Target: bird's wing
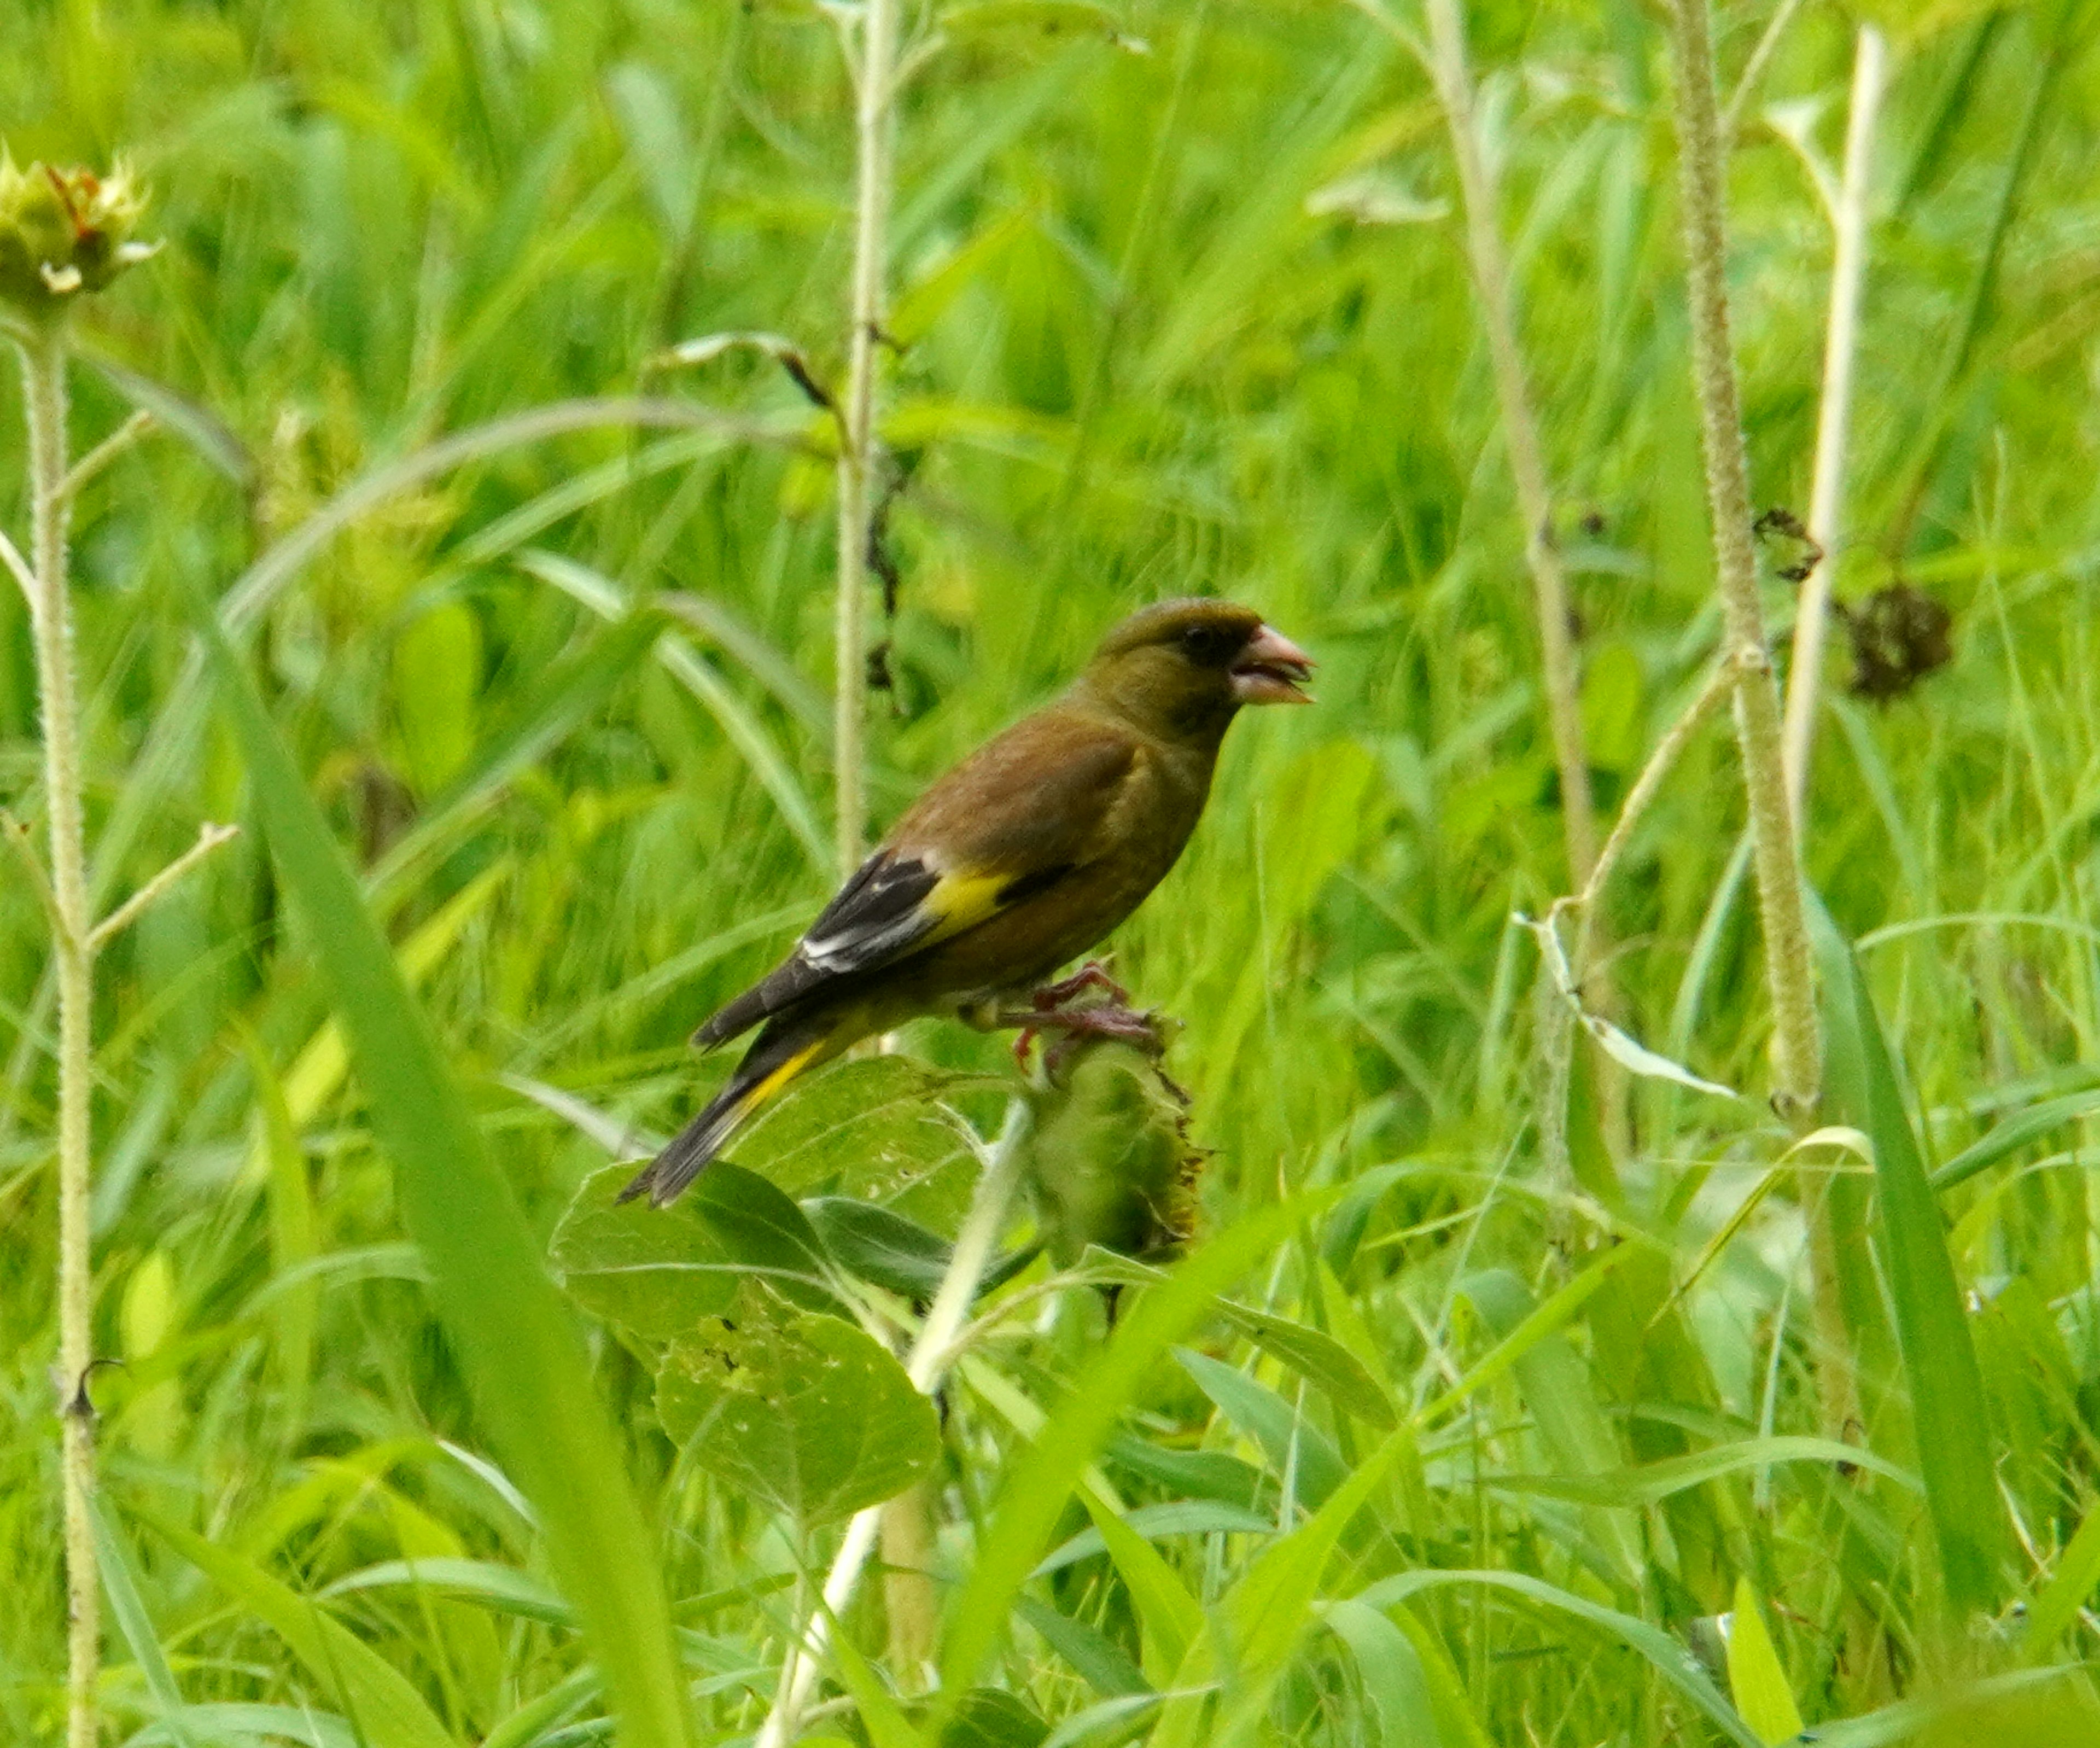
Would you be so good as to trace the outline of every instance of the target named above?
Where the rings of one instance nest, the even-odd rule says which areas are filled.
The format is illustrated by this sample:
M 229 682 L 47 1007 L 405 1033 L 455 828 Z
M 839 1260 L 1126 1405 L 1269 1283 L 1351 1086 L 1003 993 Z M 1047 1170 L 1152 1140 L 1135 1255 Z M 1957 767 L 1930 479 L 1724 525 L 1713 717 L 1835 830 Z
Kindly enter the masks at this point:
M 1127 788 L 1142 764 L 1142 745 L 1131 735 L 1095 718 L 1052 708 L 1023 721 L 955 768 L 926 792 L 820 914 L 790 956 L 761 982 L 722 1009 L 695 1033 L 695 1042 L 711 1046 L 845 978 L 862 977 L 945 941 L 1047 889 L 1098 854 Z

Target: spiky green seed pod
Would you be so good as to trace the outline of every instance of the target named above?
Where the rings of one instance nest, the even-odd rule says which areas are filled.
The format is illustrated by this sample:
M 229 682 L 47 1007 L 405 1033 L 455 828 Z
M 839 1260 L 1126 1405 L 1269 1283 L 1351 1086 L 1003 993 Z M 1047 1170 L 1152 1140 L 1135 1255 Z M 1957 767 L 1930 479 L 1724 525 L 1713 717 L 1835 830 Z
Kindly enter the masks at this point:
M 57 320 L 81 294 L 100 290 L 126 267 L 152 255 L 157 245 L 140 242 L 134 236 L 145 208 L 145 192 L 120 162 L 105 176 L 78 166 L 60 168 L 38 161 L 21 168 L 0 151 L 0 300 L 39 324 Z
M 1155 1260 L 1172 1255 L 1192 1238 L 1197 1222 L 1196 1188 L 1202 1157 L 1187 1141 L 1185 1111 L 1145 1053 L 1118 1041 L 1092 1041 L 1077 1046 L 1049 1084 L 1036 1092 L 1028 1175 L 1043 1243 L 1059 1266 L 1071 1265 L 1090 1243 L 1127 1256 Z

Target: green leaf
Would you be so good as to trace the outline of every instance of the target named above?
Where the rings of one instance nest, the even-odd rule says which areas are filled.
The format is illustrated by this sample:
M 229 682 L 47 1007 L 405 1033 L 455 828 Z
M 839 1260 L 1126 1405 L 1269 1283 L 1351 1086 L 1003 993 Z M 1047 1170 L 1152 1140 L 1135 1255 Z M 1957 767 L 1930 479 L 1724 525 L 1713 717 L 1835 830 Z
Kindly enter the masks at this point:
M 1931 1184 L 1935 1191 L 1943 1191 L 1970 1179 L 2032 1141 L 2069 1123 L 2100 1112 L 2100 1088 L 2042 1101 L 2001 1121 L 1985 1135 L 1931 1173 Z
M 1308 1325 L 1252 1308 L 1221 1295 L 1215 1307 L 1220 1319 L 1269 1356 L 1326 1394 L 1335 1405 L 1380 1431 L 1390 1431 L 1399 1424 L 1390 1396 L 1361 1360 L 1335 1338 Z M 1096 1250 L 1084 1259 L 1088 1272 L 1095 1277 L 1130 1284 L 1149 1284 L 1166 1278 L 1164 1271 L 1132 1258 Z
M 143 1600 L 139 1573 L 127 1540 L 108 1510 L 104 1497 L 91 1490 L 87 1499 L 102 1584 L 110 1602 L 111 1613 L 161 1715 L 161 1724 L 174 1748 L 195 1748 L 196 1741 L 184 1724 L 185 1704 Z
M 1557 1304 L 1564 1304 L 1585 1280 L 1604 1281 L 1613 1257 L 1639 1253 L 1623 1244 L 1607 1253 L 1543 1306 L 1537 1306 L 1523 1283 L 1505 1269 L 1485 1270 L 1461 1280 L 1458 1291 L 1477 1309 L 1484 1323 L 1499 1339 L 1497 1354 L 1530 1331 L 1536 1338 L 1509 1362 L 1542 1443 L 1560 1469 L 1572 1475 L 1593 1477 L 1616 1472 L 1624 1468 L 1618 1437 L 1599 1399 L 1589 1368 L 1556 1326 L 1547 1326 L 1541 1319 Z M 1601 1543 L 1614 1555 L 1622 1581 L 1636 1584 L 1647 1564 L 1632 1525 L 1617 1516 L 1599 1513 L 1592 1520 Z
M 1214 1296 L 1272 1250 L 1298 1223 L 1330 1207 L 1339 1192 L 1327 1190 L 1264 1207 L 1216 1235 L 1176 1269 L 1168 1282 L 1151 1289 L 1120 1323 L 1090 1372 L 1088 1388 L 1069 1394 L 1011 1470 L 980 1541 L 977 1563 L 955 1597 L 942 1660 L 943 1690 L 954 1693 L 967 1688 L 1004 1631 L 1012 1599 L 1025 1581 L 1080 1473 L 1161 1356 L 1200 1322 Z
M 1123 1580 L 1144 1631 L 1144 1662 L 1155 1684 L 1170 1679 L 1204 1623 L 1201 1604 L 1143 1534 L 1085 1490 L 1080 1495 L 1097 1535 Z
M 2100 1580 L 2100 1508 L 2089 1510 L 2057 1561 L 2056 1569 L 2035 1600 L 2027 1618 L 2025 1644 L 2029 1662 L 2040 1662 L 2049 1659 L 2062 1634 L 2072 1625 Z
M 971 1092 L 1004 1089 L 995 1078 L 942 1072 L 897 1055 L 839 1064 L 811 1078 L 761 1115 L 731 1146 L 735 1163 L 764 1177 L 795 1199 L 818 1194 L 845 1194 L 888 1206 L 936 1227 L 952 1227 L 959 1221 L 977 1174 L 976 1159 L 963 1128 L 945 1108 L 945 1102 Z
M 797 1308 L 756 1281 L 744 1284 L 723 1315 L 707 1319 L 671 1344 L 658 1379 L 657 1410 L 665 1429 L 702 1467 L 808 1525 L 844 1516 L 895 1495 L 931 1471 L 939 1457 L 940 1436 L 936 1412 L 886 1349 L 852 1323 Z
M 396 637 L 393 653 L 393 686 L 408 777 L 419 797 L 435 795 L 465 766 L 474 748 L 477 700 L 482 684 L 483 648 L 479 623 L 472 608 L 461 600 L 443 600 L 412 620 Z
M 1348 1468 L 1332 1441 L 1293 1406 L 1237 1368 L 1188 1349 L 1177 1349 L 1176 1357 L 1202 1391 L 1238 1429 L 1260 1446 L 1274 1475 L 1285 1481 L 1294 1496 L 1310 1508 L 1319 1507 L 1346 1480 Z
M 156 1521 L 155 1530 L 224 1591 L 270 1627 L 291 1648 L 315 1684 L 369 1742 L 372 1748 L 458 1748 L 453 1739 L 402 1674 L 317 1603 L 293 1591 L 252 1563 L 227 1548 L 171 1524 Z
M 915 1301 L 930 1300 L 946 1273 L 954 1247 L 931 1229 L 879 1204 L 846 1197 L 818 1197 L 802 1203 L 804 1212 L 829 1256 L 843 1268 L 861 1278 Z M 1038 1252 L 1030 1246 L 1001 1258 L 982 1277 L 979 1292 L 990 1291 L 1026 1267 Z
M 1427 1673 L 1412 1642 L 1387 1615 L 1355 1600 L 1344 1600 L 1329 1603 L 1321 1612 L 1320 1619 L 1349 1649 L 1378 1724 L 1383 1748 L 1445 1748 Z
M 585 1179 L 556 1228 L 550 1254 L 568 1291 L 585 1308 L 649 1342 L 670 1342 L 728 1309 L 744 1279 L 758 1275 L 800 1304 L 842 1312 L 829 1290 L 821 1241 L 796 1206 L 770 1184 L 738 1168 L 717 1162 L 684 1198 L 661 1210 L 639 1201 L 619 1205 L 614 1198 L 633 1173 L 631 1163 L 604 1167 Z
M 1017 1611 L 1101 1698 L 1113 1698 L 1151 1692 L 1149 1684 L 1121 1649 L 1096 1627 L 1065 1615 L 1035 1598 L 1023 1595 L 1017 1600 Z
M 1643 1621 L 1525 1574 L 1489 1569 L 1455 1570 L 1411 1570 L 1380 1581 L 1361 1593 L 1357 1600 L 1370 1606 L 1384 1608 L 1431 1589 L 1476 1585 L 1498 1588 L 1589 1623 L 1643 1656 L 1665 1680 L 1740 1748 L 1767 1748 L 1765 1744 L 1735 1710 L 1688 1650 L 1665 1631 Z
M 1999 1594 L 2005 1521 L 1991 1453 L 1988 1405 L 1941 1216 L 1873 1006 L 1852 952 L 1820 903 L 1811 902 L 1810 920 L 1823 986 L 1825 1030 L 1830 1041 L 1826 1091 L 1838 1118 L 1865 1132 L 1873 1145 L 1881 1252 L 1905 1377 L 1909 1384 L 1921 1472 L 1939 1545 L 1943 1581 L 1949 1603 L 1963 1612 L 1992 1609 Z
M 329 1583 L 321 1593 L 326 1598 L 364 1591 L 395 1589 L 431 1592 L 483 1603 L 495 1611 L 572 1629 L 576 1623 L 573 1610 L 541 1582 L 514 1568 L 478 1560 L 446 1556 L 383 1561 L 355 1571 Z
M 1802 1732 L 1802 1724 L 1784 1666 L 1765 1623 L 1756 1592 L 1745 1578 L 1737 1578 L 1727 1640 L 1727 1666 L 1732 1697 L 1745 1722 L 1769 1743 L 1789 1741 Z
M 199 602 L 194 616 L 219 695 L 244 752 L 268 842 L 329 976 L 380 1143 L 394 1163 L 402 1219 L 430 1265 L 439 1309 L 501 1459 L 536 1507 L 560 1588 L 575 1604 L 632 1748 L 673 1748 L 688 1741 L 686 1703 L 655 1551 L 585 1359 L 581 1341 L 506 1181 L 491 1162 L 470 1110 L 320 813 L 248 676 L 237 663 L 209 608 Z
M 966 1694 L 939 1734 L 939 1748 L 1039 1748 L 1050 1733 L 1044 1720 L 1012 1694 L 995 1688 L 978 1688 Z

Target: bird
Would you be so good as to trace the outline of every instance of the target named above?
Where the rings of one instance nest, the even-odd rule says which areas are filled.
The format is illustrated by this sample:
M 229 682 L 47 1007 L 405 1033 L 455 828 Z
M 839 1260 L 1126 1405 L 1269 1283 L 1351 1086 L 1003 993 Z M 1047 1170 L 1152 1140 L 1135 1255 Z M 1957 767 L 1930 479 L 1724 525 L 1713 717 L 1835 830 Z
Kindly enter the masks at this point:
M 1157 1043 L 1153 1025 L 1096 962 L 1057 983 L 1043 980 L 1099 943 L 1136 910 L 1176 863 L 1203 813 L 1223 736 L 1242 706 L 1305 702 L 1313 660 L 1251 607 L 1220 598 L 1186 598 L 1147 606 L 1114 626 L 1063 694 L 1000 733 L 928 787 L 836 893 L 782 963 L 700 1025 L 692 1042 L 712 1050 L 757 1027 L 757 1035 L 723 1088 L 619 1194 L 668 1205 L 720 1154 L 735 1133 L 795 1080 L 867 1038 L 926 1014 L 947 1015 L 982 1030 L 1024 1028 L 1021 1047 L 1038 1030 Z

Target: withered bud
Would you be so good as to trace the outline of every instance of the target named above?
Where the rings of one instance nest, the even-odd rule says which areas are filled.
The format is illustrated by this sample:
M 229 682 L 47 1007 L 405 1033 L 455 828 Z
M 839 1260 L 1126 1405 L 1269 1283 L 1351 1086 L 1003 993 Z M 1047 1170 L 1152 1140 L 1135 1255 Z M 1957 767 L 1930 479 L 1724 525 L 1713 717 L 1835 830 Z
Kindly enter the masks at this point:
M 145 190 L 119 161 L 105 176 L 79 166 L 60 168 L 38 161 L 21 168 L 0 150 L 0 299 L 40 324 L 58 319 L 78 294 L 101 289 L 126 267 L 152 255 L 158 246 L 134 238 L 146 205 Z
M 1161 1260 L 1176 1253 L 1193 1236 L 1197 1223 L 1197 1188 L 1203 1157 L 1188 1141 L 1185 1110 L 1149 1055 L 1123 1042 L 1089 1040 L 1075 1044 L 1057 1073 L 1034 1094 L 1036 1112 L 1026 1172 L 1044 1243 L 1059 1266 L 1070 1266 L 1091 1243 L 1126 1256 Z

